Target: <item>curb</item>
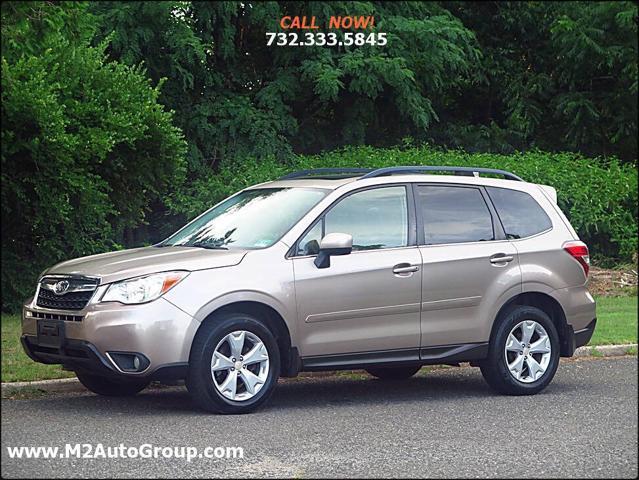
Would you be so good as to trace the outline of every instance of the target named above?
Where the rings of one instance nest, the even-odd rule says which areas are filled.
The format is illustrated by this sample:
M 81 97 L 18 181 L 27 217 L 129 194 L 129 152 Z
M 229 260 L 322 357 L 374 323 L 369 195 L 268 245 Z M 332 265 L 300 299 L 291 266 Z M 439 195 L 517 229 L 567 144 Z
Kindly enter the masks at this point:
M 60 393 L 76 391 L 83 388 L 79 381 L 75 378 L 66 378 L 64 379 L 57 379 L 26 382 L 2 382 L 1 387 L 2 396 L 4 399 L 5 393 L 12 391 L 19 391 L 23 389 L 34 389 L 41 390 L 48 393 Z
M 574 357 L 583 357 L 585 356 L 602 357 L 621 356 L 629 354 L 629 351 L 634 350 L 635 355 L 637 352 L 637 343 L 633 344 L 612 345 L 590 346 L 579 347 L 574 353 Z
M 1 387 L 3 398 L 7 392 L 28 388 L 40 390 L 49 393 L 62 393 L 69 392 L 82 391 L 85 389 L 76 378 L 66 378 L 64 379 L 57 379 L 26 382 L 2 382 Z M 607 357 L 624 356 L 630 354 L 636 354 L 638 344 L 633 344 L 590 346 L 579 347 L 575 352 L 573 356 L 578 358 L 587 357 Z M 299 374 L 300 376 L 307 377 L 325 377 L 333 375 L 335 372 L 311 372 Z

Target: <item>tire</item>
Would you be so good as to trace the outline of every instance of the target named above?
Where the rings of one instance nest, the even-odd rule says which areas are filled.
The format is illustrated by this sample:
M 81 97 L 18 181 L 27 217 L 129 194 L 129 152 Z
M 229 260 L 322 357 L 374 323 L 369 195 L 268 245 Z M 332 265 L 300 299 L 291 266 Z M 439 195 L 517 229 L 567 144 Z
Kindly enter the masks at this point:
M 280 356 L 277 343 L 271 331 L 257 319 L 247 314 L 239 313 L 230 313 L 217 316 L 213 320 L 203 324 L 196 335 L 191 350 L 186 386 L 196 404 L 205 411 L 224 414 L 242 414 L 252 412 L 269 400 L 274 390 L 280 374 Z M 258 350 L 262 353 L 258 356 L 254 355 L 248 361 L 252 362 L 261 359 L 259 363 L 243 364 L 239 359 L 248 360 L 233 355 L 234 351 L 246 355 Z M 214 365 L 213 356 L 216 350 L 218 354 Z M 254 378 L 259 378 L 261 382 L 257 382 Z M 233 363 L 233 358 L 240 363 Z M 241 340 L 243 347 L 238 346 Z M 262 343 L 260 347 L 258 341 Z
M 483 377 L 492 388 L 500 393 L 508 395 L 530 395 L 538 393 L 546 387 L 554 377 L 559 363 L 560 351 L 559 335 L 555 326 L 547 314 L 538 308 L 527 306 L 517 306 L 503 317 L 496 329 L 490 345 L 488 358 L 480 363 L 480 367 Z M 527 332 L 531 332 L 531 325 L 534 329 L 526 344 L 525 340 Z M 533 346 L 529 351 L 526 345 Z M 512 332 L 514 340 L 510 338 Z M 545 352 L 549 348 L 551 352 Z M 538 368 L 543 367 L 543 371 Z
M 369 374 L 382 380 L 401 380 L 409 378 L 416 374 L 421 369 L 421 365 L 416 366 L 390 367 L 374 367 L 366 369 Z
M 95 393 L 103 396 L 122 397 L 135 395 L 148 386 L 149 381 L 129 380 L 120 381 L 96 375 L 80 372 L 76 372 L 77 379 L 89 390 Z

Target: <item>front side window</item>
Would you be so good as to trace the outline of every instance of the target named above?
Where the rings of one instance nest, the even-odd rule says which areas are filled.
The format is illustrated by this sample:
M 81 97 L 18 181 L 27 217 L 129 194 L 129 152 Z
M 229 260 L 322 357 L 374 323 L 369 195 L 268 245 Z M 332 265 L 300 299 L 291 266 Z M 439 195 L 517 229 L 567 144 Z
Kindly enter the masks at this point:
M 264 248 L 273 245 L 328 193 L 328 190 L 305 188 L 264 188 L 244 191 L 228 199 L 187 225 L 158 246 L 187 246 L 217 249 L 240 248 Z
M 473 242 L 494 240 L 494 234 L 491 213 L 479 189 L 466 187 L 430 185 L 432 186 L 418 186 L 418 200 L 423 220 L 425 245 Z
M 504 228 L 507 238 L 512 239 L 524 238 L 547 230 L 552 227 L 552 222 L 540 205 L 527 193 L 509 189 L 493 187 L 486 188 Z
M 368 250 L 408 246 L 408 213 L 406 188 L 402 186 L 393 186 L 366 190 L 352 194 L 341 200 L 322 217 L 317 222 L 298 243 L 297 255 L 312 255 L 318 253 L 321 238 L 330 233 L 346 233 L 353 236 L 353 250 Z

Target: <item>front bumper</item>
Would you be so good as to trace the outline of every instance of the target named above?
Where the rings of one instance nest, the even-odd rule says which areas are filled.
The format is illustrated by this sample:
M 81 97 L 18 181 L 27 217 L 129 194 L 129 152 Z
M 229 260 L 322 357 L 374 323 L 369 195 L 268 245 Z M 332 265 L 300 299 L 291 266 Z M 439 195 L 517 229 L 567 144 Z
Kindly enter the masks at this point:
M 26 354 L 34 361 L 47 364 L 60 364 L 70 370 L 84 372 L 108 377 L 131 378 L 131 374 L 119 370 L 108 357 L 102 354 L 93 344 L 84 341 L 67 339 L 60 348 L 55 348 L 38 345 L 37 336 L 22 335 L 21 342 Z M 186 378 L 188 370 L 188 362 L 179 362 L 172 364 L 159 366 L 152 373 L 141 376 L 149 380 L 169 380 Z
M 85 371 L 96 374 L 131 378 L 142 377 L 151 379 L 162 378 L 184 378 L 192 342 L 200 323 L 192 317 L 165 299 L 161 298 L 147 304 L 135 305 L 124 305 L 117 303 L 91 303 L 82 311 L 73 313 L 82 320 L 54 320 L 62 323 L 63 338 L 59 346 L 52 347 L 38 341 L 38 315 L 56 318 L 70 313 L 39 308 L 32 302 L 24 306 L 22 320 L 22 343 L 26 353 L 34 360 L 43 363 L 55 363 L 64 365 L 68 369 Z M 125 371 L 113 360 L 119 352 L 131 352 L 140 354 L 149 362 L 142 371 Z

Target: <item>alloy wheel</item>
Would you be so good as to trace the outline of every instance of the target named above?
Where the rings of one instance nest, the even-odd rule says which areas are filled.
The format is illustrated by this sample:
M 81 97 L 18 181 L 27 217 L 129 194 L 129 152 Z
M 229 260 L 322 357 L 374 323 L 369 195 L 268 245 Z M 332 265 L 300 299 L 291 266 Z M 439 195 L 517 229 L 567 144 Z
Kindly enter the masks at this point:
M 228 333 L 217 345 L 213 353 L 211 364 L 211 373 L 215 387 L 225 398 L 234 401 L 245 401 L 254 397 L 262 388 L 267 380 L 269 372 L 269 356 L 268 351 L 262 340 L 252 332 L 241 330 Z
M 540 379 L 546 371 L 550 363 L 551 357 L 551 341 L 549 335 L 541 324 L 532 320 L 524 320 L 516 325 L 511 331 L 507 338 L 504 353 L 509 372 L 518 381 L 524 383 L 531 383 Z

